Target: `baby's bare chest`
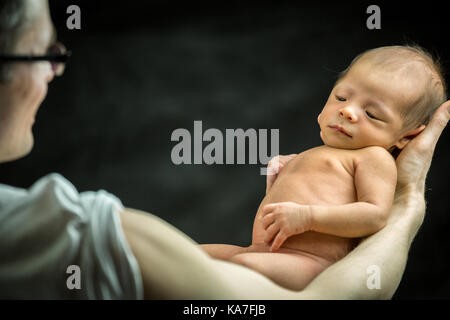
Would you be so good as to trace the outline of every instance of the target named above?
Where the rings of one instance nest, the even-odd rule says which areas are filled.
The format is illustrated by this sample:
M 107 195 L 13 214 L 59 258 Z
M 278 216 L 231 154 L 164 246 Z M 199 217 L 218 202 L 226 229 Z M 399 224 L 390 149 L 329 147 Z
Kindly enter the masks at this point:
M 286 165 L 280 173 L 272 188 L 270 195 L 270 202 L 287 201 L 293 201 L 308 204 L 324 205 L 343 204 L 354 202 L 357 196 L 354 181 L 354 158 L 351 150 L 341 150 L 330 148 L 325 146 L 321 146 L 306 151 L 300 154 Z

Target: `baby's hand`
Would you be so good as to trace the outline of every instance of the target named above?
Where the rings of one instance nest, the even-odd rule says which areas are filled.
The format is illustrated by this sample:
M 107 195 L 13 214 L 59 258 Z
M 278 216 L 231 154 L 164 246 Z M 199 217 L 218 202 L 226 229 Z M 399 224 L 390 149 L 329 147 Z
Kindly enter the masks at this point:
M 271 252 L 278 250 L 288 237 L 305 232 L 310 230 L 311 222 L 311 215 L 309 206 L 305 205 L 301 205 L 293 202 L 283 202 L 279 203 L 273 203 L 264 206 L 262 216 L 263 227 L 266 230 L 265 243 L 269 243 L 273 238 L 274 240 L 271 247 Z

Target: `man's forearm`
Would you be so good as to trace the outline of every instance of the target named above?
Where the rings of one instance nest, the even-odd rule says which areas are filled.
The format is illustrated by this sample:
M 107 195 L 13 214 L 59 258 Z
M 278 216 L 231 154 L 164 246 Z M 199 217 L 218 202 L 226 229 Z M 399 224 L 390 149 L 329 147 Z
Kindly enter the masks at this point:
M 330 206 L 319 206 L 313 205 L 309 206 L 311 219 L 311 231 L 313 231 L 343 237 L 360 237 L 367 236 L 376 232 L 385 226 L 387 218 L 387 211 L 376 205 L 365 202 L 355 202 L 350 204 Z
M 420 224 L 416 218 L 422 216 L 416 212 L 424 209 L 424 202 L 414 205 L 395 204 L 390 212 L 393 216 L 383 229 L 362 241 L 357 247 L 344 258 L 328 268 L 315 279 L 310 284 L 302 293 L 313 299 L 391 299 L 401 280 L 406 264 L 409 248 Z M 376 277 L 379 276 L 380 284 L 379 288 L 371 288 L 370 283 L 370 277 Z
M 170 225 L 155 216 L 148 214 L 137 214 L 129 210 L 121 213 L 122 226 L 131 248 L 139 264 L 144 285 L 144 293 L 147 298 L 194 299 L 368 299 L 391 298 L 399 284 L 406 264 L 407 253 L 411 242 L 419 226 L 415 206 L 395 205 L 391 212 L 390 220 L 385 228 L 363 241 L 347 256 L 325 270 L 301 292 L 294 292 L 280 287 L 257 272 L 238 265 L 209 258 L 192 240 Z M 380 289 L 370 290 L 367 286 L 368 277 L 367 270 L 370 265 L 379 266 L 381 283 Z

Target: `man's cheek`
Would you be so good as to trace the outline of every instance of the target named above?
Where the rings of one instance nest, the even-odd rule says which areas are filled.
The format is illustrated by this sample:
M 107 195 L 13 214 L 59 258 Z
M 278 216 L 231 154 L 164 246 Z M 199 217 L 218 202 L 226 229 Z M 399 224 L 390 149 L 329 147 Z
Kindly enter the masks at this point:
M 48 88 L 48 86 L 46 82 L 42 81 L 38 81 L 34 79 L 32 84 L 29 89 L 30 89 L 29 94 L 30 94 L 27 100 L 28 103 L 31 107 L 34 113 L 39 107 L 39 106 L 45 98 L 47 94 Z

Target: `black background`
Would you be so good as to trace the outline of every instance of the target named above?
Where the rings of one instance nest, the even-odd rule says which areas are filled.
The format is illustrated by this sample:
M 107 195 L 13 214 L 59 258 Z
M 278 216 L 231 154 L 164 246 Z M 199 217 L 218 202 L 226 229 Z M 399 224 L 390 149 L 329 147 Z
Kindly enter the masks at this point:
M 260 165 L 173 165 L 170 152 L 176 143 L 169 139 L 176 128 L 186 128 L 193 134 L 193 120 L 203 121 L 203 129 L 216 128 L 225 133 L 226 128 L 280 129 L 280 154 L 297 153 L 321 144 L 316 118 L 326 100 L 339 71 L 343 70 L 358 53 L 374 47 L 415 42 L 440 55 L 445 68 L 450 71 L 449 24 L 443 4 L 420 2 L 373 3 L 369 2 L 341 3 L 316 2 L 307 5 L 299 2 L 229 1 L 106 1 L 54 0 L 49 3 L 59 39 L 74 52 L 64 75 L 50 83 L 48 96 L 40 108 L 33 128 L 35 147 L 26 158 L 0 165 L 0 182 L 26 188 L 39 178 L 51 172 L 58 172 L 71 181 L 80 192 L 103 189 L 119 197 L 125 206 L 151 212 L 172 224 L 200 243 L 226 243 L 246 246 L 250 244 L 253 219 L 265 191 L 265 177 L 259 174 Z M 426 219 L 412 247 L 404 277 L 394 299 L 449 298 L 450 249 L 448 191 L 449 135 L 447 129 L 440 139 L 428 177 L 426 195 L 428 206 Z M 377 3 L 381 9 L 381 30 L 367 30 L 367 6 Z M 66 9 L 72 3 L 81 7 L 81 30 L 68 30 Z

